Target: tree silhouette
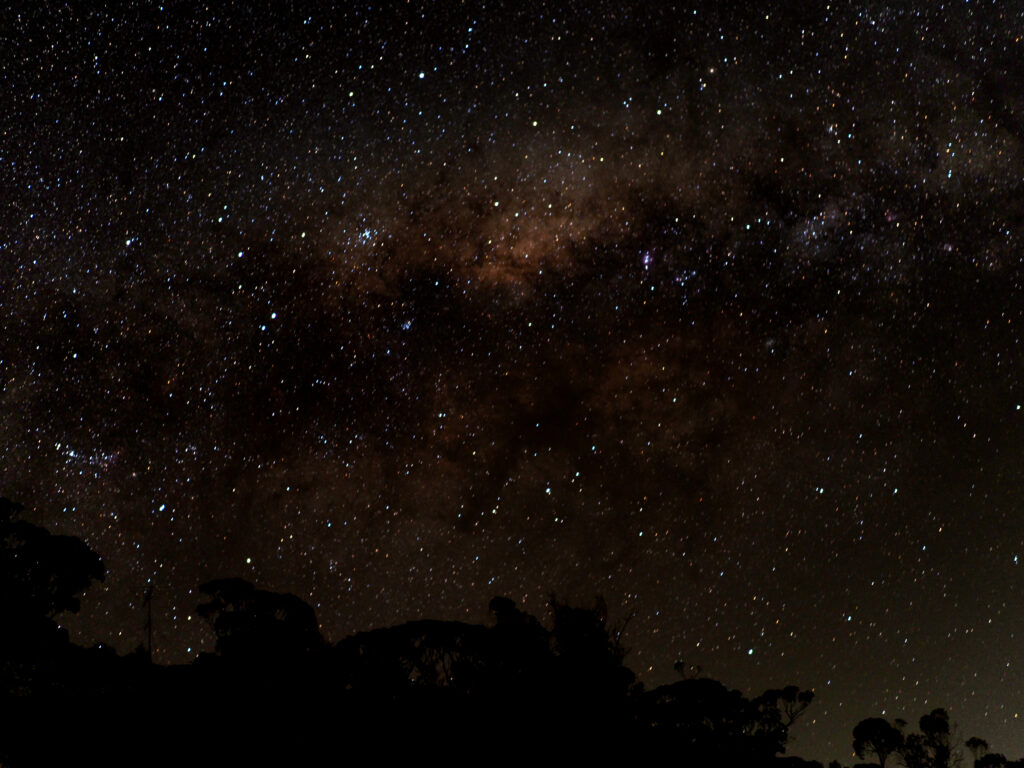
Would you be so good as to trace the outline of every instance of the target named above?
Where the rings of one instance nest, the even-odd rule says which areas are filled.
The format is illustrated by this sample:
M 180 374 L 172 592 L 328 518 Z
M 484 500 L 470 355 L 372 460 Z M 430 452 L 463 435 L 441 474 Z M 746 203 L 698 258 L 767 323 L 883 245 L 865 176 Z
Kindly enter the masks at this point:
M 68 536 L 60 536 L 18 518 L 24 507 L 5 498 L 0 499 L 0 607 L 10 628 L 15 624 L 11 621 L 33 617 L 44 617 L 51 619 L 61 612 L 78 612 L 80 605 L 77 595 L 84 590 L 95 580 L 103 581 L 105 574 L 102 559 L 81 540 Z
M 956 729 L 950 722 L 946 709 L 938 708 L 919 718 L 919 733 L 905 734 L 906 721 L 897 719 L 891 724 L 880 718 L 869 718 L 858 723 L 854 730 L 854 751 L 862 760 L 866 754 L 874 754 L 882 767 L 889 755 L 896 754 L 906 768 L 950 768 L 962 763 L 962 753 L 957 747 Z M 988 748 L 981 739 L 972 739 L 968 746 L 973 749 Z
M 494 597 L 488 606 L 495 618 L 496 623 L 489 635 L 489 655 L 485 666 L 480 671 L 479 679 L 483 690 L 489 698 L 502 701 L 507 707 L 514 709 L 529 697 L 537 695 L 540 688 L 548 681 L 553 660 L 550 634 L 535 617 L 518 609 L 514 601 L 506 597 Z
M 782 722 L 788 729 L 798 718 L 804 714 L 814 698 L 814 691 L 802 690 L 797 686 L 791 685 L 781 689 L 770 689 L 764 692 L 757 700 L 764 705 L 776 708 L 780 713 Z
M 758 743 L 757 752 L 767 755 L 781 754 L 785 751 L 790 726 L 803 715 L 813 700 L 814 692 L 807 690 L 801 690 L 798 686 L 792 685 L 781 689 L 769 689 L 752 701 L 752 717 L 748 729 L 748 735 Z
M 78 595 L 94 581 L 103 580 L 105 573 L 101 558 L 79 539 L 58 535 L 18 518 L 24 507 L 5 498 L 0 498 L 0 616 L 4 626 L 0 634 L 0 691 L 15 694 L 26 694 L 56 683 L 55 660 L 69 648 L 68 634 L 53 619 L 62 612 L 77 612 L 80 606 Z
M 976 762 L 987 754 L 989 746 L 987 742 L 977 737 L 971 737 L 966 741 L 965 745 L 972 755 L 973 760 Z
M 551 647 L 553 653 L 550 695 L 562 701 L 566 711 L 574 712 L 574 719 L 580 723 L 620 716 L 630 690 L 635 682 L 635 674 L 623 663 L 628 650 L 621 645 L 621 633 L 611 633 L 607 626 L 607 608 L 602 599 L 598 599 L 593 609 L 576 607 L 560 602 L 553 595 L 550 602 L 552 614 Z
M 354 635 L 330 647 L 323 641 L 313 609 L 295 595 L 269 592 L 239 578 L 217 579 L 199 587 L 209 599 L 197 608 L 216 634 L 216 655 L 204 654 L 199 663 L 163 676 L 142 656 L 119 659 L 111 649 L 73 647 L 54 619 L 62 612 L 79 610 L 79 593 L 105 575 L 101 558 L 79 539 L 56 535 L 19 518 L 23 507 L 0 497 L 0 699 L 22 711 L 7 744 L 0 744 L 0 761 L 31 764 L 34 757 L 69 759 L 77 744 L 110 727 L 100 714 L 128 702 L 147 701 L 146 709 L 120 714 L 142 734 L 143 712 L 161 711 L 168 724 L 192 716 L 212 739 L 225 730 L 256 729 L 285 757 L 329 755 L 336 744 L 325 736 L 343 722 L 348 734 L 370 744 L 397 731 L 429 738 L 454 724 L 491 746 L 511 733 L 539 733 L 574 743 L 594 736 L 649 741 L 673 748 L 691 765 L 814 766 L 798 757 L 784 757 L 790 729 L 813 702 L 814 693 L 791 685 L 750 698 L 709 678 L 692 677 L 646 692 L 626 665 L 620 631 L 608 628 L 607 607 L 599 598 L 592 608 L 575 607 L 552 598 L 550 630 L 503 596 L 492 599 L 493 627 L 427 619 Z M 935 709 L 919 719 L 919 732 L 906 734 L 906 721 L 867 718 L 853 728 L 853 748 L 859 758 L 872 757 L 884 768 L 895 754 L 905 768 L 951 768 L 962 763 L 956 731 L 945 709 Z M 966 741 L 977 768 L 1023 765 L 988 751 L 988 743 L 976 737 Z M 66 746 L 39 752 L 55 713 L 66 723 Z M 265 757 L 263 742 L 252 741 L 244 754 L 253 761 Z M 123 740 L 125 755 L 143 742 Z M 299 747 L 289 734 L 307 733 Z M 48 714 L 36 719 L 32 706 Z
M 216 653 L 224 658 L 239 661 L 256 661 L 264 663 L 289 660 L 322 648 L 324 644 L 313 609 L 294 594 L 281 594 L 258 589 L 251 583 L 240 578 L 228 578 L 207 582 L 199 587 L 200 591 L 210 596 L 211 600 L 196 607 L 198 614 L 209 621 L 216 635 Z
M 55 620 L 61 613 L 79 611 L 78 595 L 94 581 L 103 580 L 105 573 L 101 558 L 79 539 L 55 534 L 19 518 L 24 507 L 5 498 L 0 498 L 0 711 L 3 723 L 0 741 L 0 763 L 29 765 L 65 763 L 58 742 L 71 736 L 70 724 L 80 722 L 89 714 L 80 697 L 87 694 L 91 672 L 105 683 L 109 681 L 103 658 L 72 645 L 66 632 Z
M 898 752 L 903 745 L 903 736 L 900 730 L 882 718 L 868 718 L 855 725 L 853 732 L 853 749 L 858 758 L 865 759 L 867 755 L 874 755 L 878 761 L 881 768 L 885 768 L 886 761 L 890 755 Z
M 919 727 L 921 734 L 920 743 L 927 758 L 927 764 L 935 768 L 950 768 L 953 761 L 953 733 L 948 714 L 945 709 L 938 708 L 920 718 Z
M 788 733 L 787 720 L 794 721 L 800 714 L 796 712 L 791 718 L 783 713 L 780 702 L 784 708 L 791 698 L 795 708 L 801 712 L 813 697 L 811 692 L 792 687 L 767 691 L 753 700 L 748 700 L 739 691 L 726 688 L 722 683 L 708 678 L 690 678 L 649 691 L 640 697 L 638 716 L 657 740 L 678 749 L 692 764 L 753 765 L 768 763 L 785 750 Z

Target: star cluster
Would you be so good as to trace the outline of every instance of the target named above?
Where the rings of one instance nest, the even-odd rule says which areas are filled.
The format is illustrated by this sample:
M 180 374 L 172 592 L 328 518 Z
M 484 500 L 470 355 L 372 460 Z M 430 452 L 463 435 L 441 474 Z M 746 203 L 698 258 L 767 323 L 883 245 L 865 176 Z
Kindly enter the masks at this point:
M 1024 754 L 1020 625 L 1024 297 L 1021 290 L 1024 15 L 1013 3 L 961 2 L 912 11 L 874 2 L 751 9 L 747 4 L 525 3 L 284 4 L 274 13 L 242 3 L 107 10 L 44 7 L 4 12 L 3 208 L 0 212 L 0 463 L 4 495 L 26 503 L 39 523 L 86 539 L 110 571 L 67 622 L 77 639 L 130 650 L 143 641 L 142 595 L 153 584 L 157 661 L 182 663 L 213 643 L 194 611 L 200 581 L 235 574 L 309 601 L 329 638 L 423 616 L 484 621 L 489 598 L 504 593 L 541 616 L 551 592 L 584 604 L 603 594 L 632 651 L 627 661 L 649 684 L 671 680 L 678 659 L 747 691 L 793 683 L 816 690 L 814 709 L 794 732 L 793 752 L 821 759 L 848 758 L 851 726 L 868 715 L 916 717 L 938 705 L 1005 754 Z

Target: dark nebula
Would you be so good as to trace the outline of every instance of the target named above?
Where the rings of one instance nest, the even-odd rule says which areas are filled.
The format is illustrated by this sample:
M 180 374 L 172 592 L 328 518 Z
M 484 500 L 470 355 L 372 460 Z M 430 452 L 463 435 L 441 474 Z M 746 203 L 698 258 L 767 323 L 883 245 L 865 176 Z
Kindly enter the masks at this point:
M 550 595 L 588 605 L 603 594 L 612 620 L 627 624 L 628 663 L 649 685 L 672 680 L 678 659 L 746 692 L 792 683 L 816 691 L 814 706 L 793 732 L 792 753 L 849 762 L 852 725 L 869 716 L 916 718 L 935 707 L 1006 755 L 1024 754 L 1021 579 L 1024 575 L 1024 290 L 1024 12 L 1017 2 L 803 4 L 526 2 L 323 4 L 171 3 L 126 11 L 40 3 L 0 14 L 2 199 L 0 214 L 0 494 L 24 503 L 34 523 L 86 540 L 109 569 L 67 623 L 75 639 L 130 651 L 144 641 L 143 593 L 153 584 L 156 660 L 181 663 L 212 647 L 212 632 L 195 613 L 201 581 L 235 575 L 310 602 L 328 639 L 421 617 L 484 621 L 491 596 L 507 595 L 542 617 Z

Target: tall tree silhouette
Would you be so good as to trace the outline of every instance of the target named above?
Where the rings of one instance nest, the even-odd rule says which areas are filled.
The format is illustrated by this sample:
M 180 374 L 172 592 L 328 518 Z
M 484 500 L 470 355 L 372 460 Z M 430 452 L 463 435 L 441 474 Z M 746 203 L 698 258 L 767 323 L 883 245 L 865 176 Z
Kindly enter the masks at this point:
M 507 700 L 514 706 L 537 691 L 550 677 L 550 668 L 553 662 L 550 634 L 535 617 L 520 610 L 510 598 L 498 596 L 490 600 L 489 607 L 496 622 L 490 634 L 490 656 L 482 672 L 481 679 L 484 690 Z
M 915 734 L 907 739 L 908 743 L 913 742 L 912 759 L 918 761 L 923 754 L 924 760 L 923 764 L 932 768 L 949 768 L 955 762 L 954 747 L 954 735 L 948 714 L 945 709 L 937 708 L 930 713 L 921 717 L 919 723 L 920 735 Z
M 903 735 L 900 730 L 882 718 L 867 718 L 856 725 L 853 730 L 853 748 L 858 758 L 863 759 L 872 754 L 878 761 L 881 768 L 885 768 L 888 757 L 899 751 L 903 744 Z
M 948 768 L 962 764 L 963 756 L 958 744 L 955 726 L 950 721 L 946 709 L 938 708 L 920 718 L 918 733 L 905 733 L 907 722 L 897 719 L 891 724 L 881 718 L 869 718 L 858 723 L 853 732 L 854 737 L 853 748 L 859 758 L 873 754 L 883 768 L 888 757 L 895 754 L 906 768 Z M 976 740 L 975 748 L 985 744 L 980 740 Z
M 984 740 L 978 737 L 971 737 L 966 741 L 965 745 L 972 755 L 973 760 L 976 762 L 986 755 L 988 752 L 989 744 Z
M 611 632 L 607 626 L 607 609 L 602 599 L 598 599 L 593 609 L 574 607 L 552 598 L 551 605 L 553 624 L 551 632 L 551 647 L 553 652 L 550 702 L 560 701 L 565 712 L 572 712 L 572 717 L 566 717 L 566 725 L 581 726 L 620 717 L 628 705 L 627 697 L 635 683 L 635 674 L 623 663 L 628 650 L 622 646 L 619 633 Z

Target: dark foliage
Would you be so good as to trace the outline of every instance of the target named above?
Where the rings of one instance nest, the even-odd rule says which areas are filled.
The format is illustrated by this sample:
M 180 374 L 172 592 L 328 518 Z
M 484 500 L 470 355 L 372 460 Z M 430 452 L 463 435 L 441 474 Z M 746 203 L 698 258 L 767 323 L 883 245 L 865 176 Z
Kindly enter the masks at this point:
M 864 759 L 873 755 L 881 767 L 884 768 L 889 757 L 900 750 L 904 743 L 903 734 L 894 726 L 882 718 L 868 718 L 857 724 L 853 731 L 853 748 L 858 758 Z
M 0 679 L 5 694 L 26 693 L 53 684 L 58 662 L 66 656 L 70 647 L 67 634 L 54 619 L 63 612 L 76 612 L 79 608 L 78 596 L 93 581 L 102 581 L 105 573 L 101 559 L 84 542 L 72 537 L 55 535 L 20 518 L 23 507 L 0 497 L 0 616 L 4 617 L 0 636 Z
M 313 609 L 295 595 L 275 593 L 259 589 L 239 577 L 210 581 L 200 586 L 200 591 L 210 596 L 211 600 L 198 606 L 197 613 L 209 621 L 216 634 L 216 654 L 233 661 L 259 661 L 265 663 L 292 659 L 322 647 L 323 641 Z
M 216 635 L 215 650 L 188 666 L 157 667 L 143 651 L 123 658 L 104 648 L 85 649 L 71 644 L 53 617 L 78 608 L 77 594 L 105 574 L 99 557 L 77 539 L 53 535 L 16 517 L 22 508 L 0 499 L 0 606 L 4 611 L 0 761 L 5 765 L 40 765 L 101 760 L 108 765 L 184 762 L 207 764 L 340 762 L 355 749 L 420 754 L 443 745 L 448 755 L 522 751 L 544 743 L 565 756 L 668 753 L 688 766 L 821 766 L 785 753 L 790 729 L 812 703 L 814 693 L 791 685 L 750 698 L 711 679 L 695 676 L 646 691 L 626 665 L 620 629 L 610 628 L 604 602 L 582 609 L 551 598 L 550 629 L 503 596 L 491 600 L 492 626 L 426 619 L 355 634 L 333 645 L 323 641 L 313 609 L 295 595 L 274 593 L 237 578 L 217 579 L 199 587 L 208 599 L 197 607 Z M 962 759 L 956 732 L 945 710 L 937 709 L 919 719 L 919 732 L 907 734 L 905 722 L 870 718 L 854 727 L 854 748 L 859 757 L 873 756 L 882 767 L 893 757 L 909 768 L 947 768 Z M 978 767 L 1017 766 L 975 737 L 965 743 Z
M 101 559 L 86 544 L 74 537 L 53 535 L 46 530 L 18 518 L 24 507 L 4 498 L 0 498 L 0 582 L 4 587 L 0 595 L 0 608 L 5 616 L 14 619 L 7 628 L 18 630 L 18 620 L 43 618 L 50 619 L 63 612 L 76 612 L 79 608 L 78 594 L 86 589 L 92 581 L 103 581 L 105 573 Z

